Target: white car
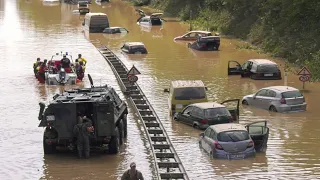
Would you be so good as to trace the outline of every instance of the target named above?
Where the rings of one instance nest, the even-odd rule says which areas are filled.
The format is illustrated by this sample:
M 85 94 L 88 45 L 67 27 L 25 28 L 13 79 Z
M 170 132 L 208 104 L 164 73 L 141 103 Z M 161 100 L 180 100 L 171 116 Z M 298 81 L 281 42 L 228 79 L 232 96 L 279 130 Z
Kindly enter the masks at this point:
M 257 92 L 253 94 L 249 95 L 243 97 L 242 102 L 243 105 L 248 105 L 264 109 L 275 112 L 279 112 L 300 111 L 305 111 L 307 106 L 307 104 L 304 97 L 301 92 L 297 89 L 292 87 L 286 86 L 272 86 L 270 87 L 262 88 Z

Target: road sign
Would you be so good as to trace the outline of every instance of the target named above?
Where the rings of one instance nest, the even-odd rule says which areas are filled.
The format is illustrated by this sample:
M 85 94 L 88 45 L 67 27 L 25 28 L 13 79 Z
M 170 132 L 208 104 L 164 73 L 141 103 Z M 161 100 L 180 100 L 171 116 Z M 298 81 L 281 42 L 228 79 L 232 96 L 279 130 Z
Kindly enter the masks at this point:
M 129 71 L 127 74 L 130 75 L 136 75 L 141 74 L 134 65 Z
M 305 67 L 304 67 L 299 71 L 298 75 L 306 76 L 306 75 L 310 76 L 311 74 L 311 72 Z
M 305 82 L 310 80 L 310 77 L 306 75 L 307 76 L 300 76 L 299 79 L 300 81 Z
M 138 79 L 138 77 L 134 75 L 129 75 L 128 78 L 129 81 L 133 83 L 137 81 Z

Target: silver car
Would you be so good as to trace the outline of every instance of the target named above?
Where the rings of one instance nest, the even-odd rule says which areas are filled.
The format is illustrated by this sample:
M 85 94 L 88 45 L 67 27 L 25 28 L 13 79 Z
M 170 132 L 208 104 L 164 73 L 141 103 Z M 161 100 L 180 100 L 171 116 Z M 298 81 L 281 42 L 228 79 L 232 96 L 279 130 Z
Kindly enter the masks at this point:
M 239 124 L 233 123 L 221 124 L 209 126 L 205 131 L 205 132 L 200 134 L 199 146 L 209 153 L 213 158 L 226 159 L 242 159 L 255 156 L 256 152 L 266 151 L 267 144 L 269 132 L 266 121 L 258 121 L 245 126 Z
M 300 111 L 305 111 L 307 106 L 307 104 L 304 97 L 301 92 L 297 89 L 292 87 L 286 86 L 272 86 L 270 87 L 262 88 L 257 92 L 253 94 L 249 95 L 243 97 L 242 102 L 243 105 L 248 105 L 253 106 L 275 112 L 279 112 Z

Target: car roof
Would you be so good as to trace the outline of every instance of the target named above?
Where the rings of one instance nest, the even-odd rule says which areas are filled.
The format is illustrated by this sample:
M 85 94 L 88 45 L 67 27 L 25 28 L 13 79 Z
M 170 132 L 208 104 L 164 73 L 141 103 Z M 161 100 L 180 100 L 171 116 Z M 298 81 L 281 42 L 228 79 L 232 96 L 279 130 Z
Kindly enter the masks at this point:
M 171 83 L 173 88 L 189 87 L 205 87 L 204 83 L 200 80 L 175 80 L 177 81 L 172 81 Z
M 126 42 L 125 44 L 129 46 L 143 46 L 145 45 L 141 42 Z
M 221 108 L 225 108 L 225 106 L 215 102 L 201 102 L 203 103 L 198 103 L 192 104 L 190 105 L 198 107 L 202 109 L 206 109 Z
M 204 31 L 198 30 L 200 31 L 194 30 L 196 31 L 191 31 L 187 33 L 203 33 L 207 34 L 208 33 L 212 33 L 208 31 Z
M 237 131 L 241 130 L 239 131 L 247 131 L 247 130 L 243 125 L 236 123 L 224 123 L 226 124 L 221 124 L 211 125 L 210 127 L 217 133 L 219 133 L 229 131 L 233 131 L 233 130 Z
M 287 86 L 269 86 L 271 87 L 261 88 L 264 89 L 269 89 L 274 90 L 280 92 L 295 91 L 299 91 L 299 90 L 293 87 Z
M 276 63 L 270 60 L 266 59 L 249 59 L 251 60 L 247 60 L 253 62 L 259 65 L 266 64 L 273 64 L 278 65 Z
M 104 29 L 111 29 L 124 28 L 122 27 L 111 27 L 107 28 Z
M 96 16 L 108 16 L 104 13 L 99 12 L 97 13 L 87 13 L 86 15 L 87 17 Z

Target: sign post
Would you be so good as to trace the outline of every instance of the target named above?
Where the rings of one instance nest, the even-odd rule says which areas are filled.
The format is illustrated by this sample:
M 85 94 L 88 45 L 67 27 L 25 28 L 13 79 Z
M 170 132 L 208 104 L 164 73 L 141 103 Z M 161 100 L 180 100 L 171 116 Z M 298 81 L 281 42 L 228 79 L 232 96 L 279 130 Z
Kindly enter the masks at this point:
M 135 75 L 137 75 L 141 74 L 135 66 L 133 65 L 132 67 L 127 74 L 127 77 L 130 83 L 133 84 L 138 81 L 138 77 Z
M 303 91 L 305 87 L 305 82 L 310 81 L 311 72 L 305 67 L 304 67 L 299 71 L 298 75 L 300 75 L 299 80 L 303 82 Z

